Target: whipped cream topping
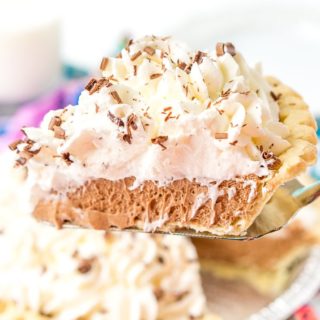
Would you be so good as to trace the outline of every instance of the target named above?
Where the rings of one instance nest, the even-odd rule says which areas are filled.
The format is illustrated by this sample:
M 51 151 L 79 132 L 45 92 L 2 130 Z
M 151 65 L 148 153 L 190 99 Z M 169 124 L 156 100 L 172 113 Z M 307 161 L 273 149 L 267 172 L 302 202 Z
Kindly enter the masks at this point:
M 36 152 L 28 153 L 29 181 L 33 194 L 46 193 L 51 190 L 65 190 L 65 177 L 68 177 L 68 187 L 79 186 L 89 179 L 100 178 L 115 180 L 133 176 L 136 180 L 133 188 L 148 180 L 156 181 L 161 186 L 175 180 L 185 178 L 203 183 L 227 180 L 250 174 L 266 177 L 270 172 L 270 160 L 265 159 L 262 150 L 270 152 L 277 157 L 291 145 L 286 139 L 289 130 L 279 121 L 279 112 L 276 98 L 260 72 L 248 66 L 242 56 L 232 47 L 219 44 L 213 53 L 190 50 L 184 45 L 169 38 L 148 36 L 132 42 L 115 58 L 104 58 L 101 64 L 103 78 L 92 80 L 81 94 L 78 105 L 47 113 L 40 128 L 24 128 L 26 135 L 36 146 Z M 20 164 L 24 164 L 23 152 L 28 145 L 22 142 L 18 147 Z
M 107 320 L 136 320 L 141 319 L 148 320 L 165 319 L 180 320 L 200 317 L 205 312 L 205 299 L 201 286 L 196 251 L 188 239 L 181 237 L 161 236 L 151 236 L 144 234 L 118 233 L 108 234 L 86 230 L 60 230 L 40 225 L 25 213 L 24 193 L 22 191 L 22 181 L 24 173 L 19 170 L 13 174 L 4 158 L 0 157 L 0 168 L 2 180 L 0 187 L 0 249 L 1 253 L 0 268 L 0 300 L 15 301 L 19 306 L 44 315 L 49 315 L 58 320 L 82 319 Z

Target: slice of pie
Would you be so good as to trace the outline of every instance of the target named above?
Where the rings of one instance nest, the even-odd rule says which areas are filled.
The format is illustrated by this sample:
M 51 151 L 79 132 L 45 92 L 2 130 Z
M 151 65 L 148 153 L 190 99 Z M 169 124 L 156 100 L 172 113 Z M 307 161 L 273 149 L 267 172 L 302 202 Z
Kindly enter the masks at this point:
M 104 58 L 101 64 L 102 78 L 92 78 L 80 96 L 78 105 L 50 112 L 46 115 L 40 128 L 23 128 L 25 139 L 11 144 L 10 148 L 17 153 L 16 165 L 27 167 L 28 174 L 29 196 L 34 216 L 39 220 L 48 221 L 60 227 L 67 223 L 102 230 L 132 228 L 147 231 L 173 231 L 184 228 L 200 231 L 206 231 L 216 235 L 243 235 L 259 214 L 278 186 L 305 170 L 316 158 L 316 147 L 315 122 L 306 105 L 298 94 L 273 78 L 264 79 L 258 70 L 249 68 L 242 56 L 231 43 L 218 43 L 213 53 L 192 50 L 168 37 L 164 38 L 151 36 L 130 42 L 116 58 Z

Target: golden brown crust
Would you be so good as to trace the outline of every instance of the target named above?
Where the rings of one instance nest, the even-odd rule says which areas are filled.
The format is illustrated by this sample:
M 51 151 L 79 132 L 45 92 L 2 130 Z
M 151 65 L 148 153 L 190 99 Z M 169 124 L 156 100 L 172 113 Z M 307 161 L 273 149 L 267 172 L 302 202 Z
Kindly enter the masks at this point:
M 196 248 L 200 260 L 209 260 L 215 263 L 226 263 L 238 268 L 241 267 L 255 268 L 271 270 L 276 270 L 279 263 L 294 251 L 299 248 L 305 248 L 306 252 L 311 246 L 319 242 L 315 234 L 309 230 L 306 229 L 299 221 L 295 221 L 282 230 L 280 235 L 277 236 L 271 235 L 263 237 L 254 241 L 232 241 L 214 240 L 197 238 L 191 239 Z
M 156 227 L 161 231 L 172 231 L 182 228 L 190 228 L 200 231 L 208 231 L 216 235 L 229 234 L 238 235 L 244 233 L 259 214 L 265 204 L 280 185 L 301 173 L 316 160 L 316 124 L 307 106 L 298 94 L 274 78 L 268 78 L 269 82 L 275 95 L 279 97 L 280 119 L 287 127 L 290 133 L 288 139 L 292 146 L 279 156 L 282 162 L 280 169 L 271 173 L 268 177 L 260 178 L 256 176 L 242 177 L 237 181 L 223 181 L 218 188 L 220 192 L 216 202 L 210 199 L 208 188 L 185 179 L 173 182 L 165 187 L 158 187 L 155 183 L 148 181 L 139 188 L 132 190 L 127 189 L 133 182 L 132 178 L 122 180 L 114 182 L 102 179 L 89 181 L 77 190 L 66 195 L 64 200 L 40 201 L 33 212 L 36 219 L 48 221 L 61 227 L 65 221 L 77 225 L 98 229 L 107 229 L 111 226 L 118 228 L 125 228 L 132 227 L 151 231 Z M 230 186 L 234 186 L 236 190 L 234 196 L 230 197 L 225 189 Z M 251 186 L 245 183 L 244 180 L 252 180 Z

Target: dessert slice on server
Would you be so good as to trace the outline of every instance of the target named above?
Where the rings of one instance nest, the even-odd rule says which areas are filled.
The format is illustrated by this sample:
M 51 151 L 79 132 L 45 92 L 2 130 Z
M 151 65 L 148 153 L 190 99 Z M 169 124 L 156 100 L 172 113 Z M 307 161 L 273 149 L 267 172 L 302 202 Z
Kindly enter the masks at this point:
M 213 53 L 192 50 L 168 37 L 164 38 L 149 36 L 129 43 L 116 58 L 104 58 L 101 64 L 102 77 L 92 79 L 81 94 L 78 105 L 51 112 L 46 115 L 40 128 L 24 128 L 25 140 L 15 142 L 10 146 L 17 154 L 16 164 L 28 168 L 27 180 L 32 213 L 37 219 L 51 222 L 61 227 L 66 223 L 103 230 L 132 228 L 147 231 L 172 231 L 186 229 L 209 232 L 216 235 L 240 235 L 245 233 L 279 185 L 294 177 L 316 159 L 315 123 L 307 107 L 299 95 L 275 79 L 264 79 L 258 70 L 249 68 L 242 56 L 230 43 L 218 43 Z

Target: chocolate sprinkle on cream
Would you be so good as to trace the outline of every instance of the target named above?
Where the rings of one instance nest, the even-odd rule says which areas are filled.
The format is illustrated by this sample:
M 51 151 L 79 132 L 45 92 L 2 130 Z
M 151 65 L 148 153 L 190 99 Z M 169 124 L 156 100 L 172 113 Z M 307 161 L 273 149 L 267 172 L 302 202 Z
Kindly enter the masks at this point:
M 273 170 L 278 170 L 281 166 L 282 163 L 280 159 L 276 156 L 275 156 L 273 152 L 269 151 L 263 151 L 263 147 L 261 145 L 259 148 L 260 152 L 262 152 L 262 158 L 266 161 L 268 169 Z
M 201 51 L 198 51 L 195 56 L 194 58 L 194 62 L 199 63 L 197 64 L 201 64 L 203 60 L 203 57 L 207 56 L 205 55 L 207 54 Z
M 162 144 L 168 140 L 168 136 L 159 136 L 155 138 L 150 139 L 152 140 L 150 141 L 154 144 L 157 144 L 161 146 L 163 150 L 168 149 Z
M 170 119 L 175 117 L 172 117 L 172 112 L 170 111 L 165 118 L 164 121 L 166 122 Z
M 226 52 L 230 54 L 231 56 L 235 56 L 236 55 L 236 51 L 234 45 L 232 43 L 228 42 L 226 43 L 218 42 L 216 45 L 216 54 L 218 57 L 223 56 Z
M 270 91 L 270 94 L 272 98 L 274 101 L 278 101 L 280 99 L 281 95 L 281 93 L 277 94 L 279 95 L 276 94 L 272 91 Z
M 96 84 L 97 80 L 93 78 L 89 81 L 89 83 L 85 86 L 85 90 L 90 91 L 95 84 Z
M 151 74 L 150 77 L 151 80 L 155 79 L 163 75 L 160 73 L 154 73 L 156 74 Z
M 68 152 L 64 153 L 62 153 L 62 156 L 61 154 L 63 160 L 65 161 L 68 166 L 72 164 L 73 162 L 70 158 L 70 153 Z
M 92 267 L 92 266 L 94 259 L 83 259 L 80 263 L 77 270 L 78 270 L 79 273 L 84 274 L 85 274 L 91 271 Z
M 123 103 L 122 102 L 122 101 L 119 95 L 116 91 L 111 91 L 110 94 L 115 101 L 119 104 Z
M 48 127 L 49 130 L 54 130 L 55 125 L 56 126 L 60 126 L 62 122 L 61 118 L 57 116 L 54 116 L 50 121 Z
M 20 157 L 25 159 L 28 160 L 33 157 L 33 154 L 27 150 L 25 150 L 19 153 L 19 155 Z
M 144 52 L 145 52 L 149 55 L 151 56 L 154 55 L 155 51 L 152 47 L 148 46 L 144 48 Z
M 188 65 L 184 62 L 179 62 L 178 60 L 178 67 L 183 70 L 185 70 L 185 69 L 187 66 Z
M 109 87 L 112 86 L 111 80 L 115 81 L 117 80 L 113 78 L 113 75 L 109 76 L 111 77 L 106 78 L 102 78 L 97 81 L 89 91 L 90 96 L 91 95 L 96 92 L 100 90 L 103 86 Z
M 100 66 L 100 70 L 103 71 L 105 70 L 108 65 L 109 59 L 106 57 L 104 57 L 101 62 Z
M 124 123 L 121 119 L 117 117 L 109 111 L 108 112 L 108 116 L 110 120 L 118 126 L 120 127 L 124 127 Z
M 27 145 L 24 149 L 24 151 L 25 151 L 32 155 L 32 156 L 38 154 L 40 152 L 41 148 L 41 146 L 40 145 L 35 147 L 35 145 L 32 141 L 32 145 L 31 143 Z
M 218 139 L 227 139 L 228 137 L 228 133 L 215 133 L 215 138 Z
M 58 139 L 64 139 L 65 137 L 65 132 L 62 128 L 58 126 L 54 126 L 53 130 L 54 132 L 54 137 Z
M 137 117 L 136 115 L 133 114 L 129 115 L 129 116 L 127 120 L 127 123 L 128 131 L 131 127 L 133 130 L 137 130 L 138 127 L 136 123 Z
M 15 161 L 16 166 L 22 166 L 26 164 L 27 160 L 27 159 L 23 157 L 19 157 L 16 161 L 16 163 Z
M 124 134 L 123 136 L 123 140 L 128 143 L 131 144 L 132 136 L 131 136 L 128 134 Z
M 223 56 L 225 52 L 224 51 L 224 43 L 218 42 L 216 45 L 216 54 L 218 57 Z
M 273 160 L 272 162 L 267 164 L 268 169 L 273 170 L 277 170 L 281 167 L 282 163 L 280 159 L 276 157 L 275 157 L 271 160 Z
M 132 56 L 131 57 L 131 61 L 135 61 L 142 53 L 140 50 L 138 51 Z
M 8 146 L 11 151 L 15 151 L 17 148 L 19 144 L 24 143 L 24 141 L 20 139 L 18 140 L 17 140 L 9 144 L 9 146 Z
M 239 142 L 236 140 L 232 142 L 230 142 L 230 145 L 234 146 Z
M 229 42 L 228 41 L 225 45 L 226 50 L 231 56 L 235 56 L 236 54 L 236 50 L 233 44 Z
M 132 114 L 128 117 L 126 125 L 127 129 L 127 133 L 122 136 L 122 139 L 126 142 L 130 144 L 131 144 L 132 140 L 132 134 L 131 129 L 136 130 L 138 129 L 138 127 L 136 123 L 137 117 L 136 115 Z

